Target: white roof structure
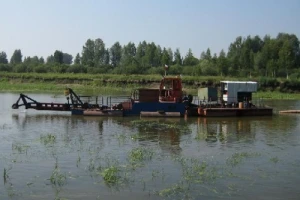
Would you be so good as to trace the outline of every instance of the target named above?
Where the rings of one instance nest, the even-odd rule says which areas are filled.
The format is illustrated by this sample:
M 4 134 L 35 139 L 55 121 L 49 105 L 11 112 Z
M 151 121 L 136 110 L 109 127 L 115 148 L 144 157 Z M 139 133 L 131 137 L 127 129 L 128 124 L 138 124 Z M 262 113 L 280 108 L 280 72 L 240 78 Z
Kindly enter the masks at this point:
M 221 81 L 219 82 L 226 83 L 246 83 L 253 84 L 257 84 L 257 82 L 251 81 Z
M 228 103 L 237 102 L 238 93 L 241 92 L 256 92 L 257 90 L 257 82 L 251 81 L 221 81 L 221 83 L 224 83 L 224 88 L 222 88 L 228 92 L 225 94 L 223 94 L 223 99 Z

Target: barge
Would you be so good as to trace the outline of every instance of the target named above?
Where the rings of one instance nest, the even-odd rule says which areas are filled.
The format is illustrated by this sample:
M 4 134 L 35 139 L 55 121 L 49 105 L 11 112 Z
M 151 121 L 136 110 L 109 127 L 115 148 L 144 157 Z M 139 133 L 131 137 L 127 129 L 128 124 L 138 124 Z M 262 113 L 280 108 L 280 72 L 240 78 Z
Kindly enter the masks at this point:
M 242 116 L 269 116 L 273 115 L 273 108 L 264 105 L 262 100 L 258 99 L 253 99 L 252 94 L 257 92 L 257 82 L 251 81 L 220 81 L 220 89 L 214 88 L 200 88 L 198 91 L 198 96 L 200 100 L 198 111 L 198 116 L 211 117 L 219 117 Z
M 221 88 L 199 88 L 197 98 L 191 95 L 187 95 L 183 90 L 181 77 L 177 76 L 171 77 L 164 76 L 161 81 L 159 88 L 155 89 L 145 88 L 134 90 L 131 96 L 125 98 L 111 97 L 106 97 L 106 102 L 101 98 L 96 97 L 96 102 L 84 101 L 83 98 L 88 96 L 79 96 L 70 88 L 66 88 L 64 93 L 68 103 L 45 103 L 39 102 L 21 93 L 17 102 L 12 105 L 12 109 L 17 109 L 21 106 L 25 106 L 26 109 L 64 111 L 69 111 L 72 115 L 93 116 L 130 116 L 153 117 L 182 117 L 187 116 L 210 117 L 246 116 L 269 116 L 273 114 L 273 109 L 265 106 L 254 104 L 252 100 L 252 92 L 255 92 L 257 88 L 256 82 L 231 82 L 227 81 L 221 82 Z

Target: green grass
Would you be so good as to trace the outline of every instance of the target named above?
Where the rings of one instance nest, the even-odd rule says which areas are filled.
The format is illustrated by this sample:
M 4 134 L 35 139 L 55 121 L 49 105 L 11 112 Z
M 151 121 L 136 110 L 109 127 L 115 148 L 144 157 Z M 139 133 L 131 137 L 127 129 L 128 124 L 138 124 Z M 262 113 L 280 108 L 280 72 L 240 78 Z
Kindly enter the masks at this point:
M 295 99 L 300 100 L 300 93 L 282 93 L 278 91 L 272 91 L 274 92 L 268 91 L 260 91 L 258 92 L 253 94 L 253 98 L 257 98 L 270 99 L 274 99 L 278 100 L 283 99 Z
M 133 90 L 142 87 L 150 88 L 157 87 L 162 77 L 163 76 L 157 74 L 149 75 L 127 75 L 105 74 L 78 74 L 66 73 L 62 74 L 54 73 L 11 73 L 3 72 L 0 76 L 0 91 L 19 92 L 25 93 L 25 92 L 62 93 L 65 87 L 69 87 L 78 92 L 83 92 L 89 94 L 97 93 L 106 94 L 119 94 L 130 95 Z M 182 76 L 183 88 L 187 94 L 197 95 L 197 91 L 199 87 L 204 87 L 208 84 L 213 86 L 218 85 L 221 80 L 236 80 L 243 81 L 250 80 L 259 82 L 262 78 L 245 78 L 213 76 Z M 263 88 L 264 91 L 259 92 L 255 95 L 261 98 L 280 99 L 300 99 L 300 93 L 281 93 L 278 88 L 269 89 L 267 88 Z M 279 85 L 283 80 L 278 79 L 277 81 Z

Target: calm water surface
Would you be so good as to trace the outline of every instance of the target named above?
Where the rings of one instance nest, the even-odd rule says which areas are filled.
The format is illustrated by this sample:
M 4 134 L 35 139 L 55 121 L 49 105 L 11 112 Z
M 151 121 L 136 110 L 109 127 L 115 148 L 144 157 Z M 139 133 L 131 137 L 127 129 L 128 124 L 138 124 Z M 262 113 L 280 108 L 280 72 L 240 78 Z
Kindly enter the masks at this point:
M 0 168 L 1 176 L 0 199 L 135 199 L 273 199 L 300 199 L 300 155 L 300 128 L 299 123 L 300 115 L 282 115 L 276 114 L 271 117 L 219 118 L 209 118 L 167 119 L 128 117 L 92 117 L 72 116 L 67 112 L 59 112 L 27 110 L 23 108 L 12 110 L 11 106 L 18 98 L 18 94 L 6 93 L 0 93 Z M 300 109 L 300 102 L 292 100 L 284 101 L 270 101 L 265 103 L 274 107 L 275 111 L 287 109 Z M 48 94 L 30 94 L 29 96 L 41 102 L 65 102 L 64 98 L 55 98 Z

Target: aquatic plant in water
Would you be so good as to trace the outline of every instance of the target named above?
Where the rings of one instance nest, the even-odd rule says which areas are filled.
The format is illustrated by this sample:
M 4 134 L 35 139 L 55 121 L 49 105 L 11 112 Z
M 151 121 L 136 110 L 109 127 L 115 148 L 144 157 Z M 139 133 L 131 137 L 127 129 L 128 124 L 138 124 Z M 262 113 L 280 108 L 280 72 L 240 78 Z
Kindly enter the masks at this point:
M 142 161 L 147 160 L 151 160 L 154 154 L 154 153 L 151 149 L 139 147 L 133 149 L 129 152 L 129 156 L 128 156 L 131 163 L 141 162 Z
M 4 185 L 6 183 L 8 178 L 9 178 L 8 173 L 5 167 L 3 171 L 3 175 Z
M 271 161 L 276 164 L 279 160 L 277 156 L 270 158 L 270 162 Z
M 185 134 L 190 132 L 190 129 L 185 125 L 174 123 L 167 122 L 169 123 L 163 122 L 154 121 L 142 120 L 135 120 L 130 123 L 135 127 L 142 129 L 144 131 L 154 131 L 152 130 L 165 131 L 171 129 L 176 130 L 181 134 Z
M 41 135 L 40 137 L 40 141 L 45 145 L 54 144 L 56 141 L 56 136 L 51 134 L 46 134 L 48 135 Z
M 27 150 L 30 146 L 17 143 L 18 144 L 12 144 L 12 150 L 16 150 L 17 152 L 21 154 L 22 153 L 26 153 L 27 155 Z
M 178 183 L 180 184 L 176 184 L 170 187 L 160 190 L 158 193 L 159 196 L 172 198 L 173 200 L 173 198 L 177 199 L 179 196 L 182 197 L 186 196 L 186 195 L 188 192 L 188 187 L 183 184 L 184 183 Z M 181 198 L 184 199 L 186 198 Z
M 235 153 L 230 157 L 226 160 L 227 164 L 232 165 L 230 166 L 235 166 L 239 164 L 246 158 L 248 158 L 260 156 L 260 153 L 252 152 L 241 152 L 239 153 Z
M 107 168 L 106 168 L 100 173 L 106 183 L 110 184 L 114 184 L 118 182 L 120 180 L 120 176 L 119 173 L 120 169 L 116 166 L 111 166 Z
M 67 180 L 66 174 L 61 173 L 57 163 L 55 165 L 54 171 L 53 169 L 51 176 L 50 177 L 50 181 L 52 185 L 58 186 L 62 186 L 66 184 Z

